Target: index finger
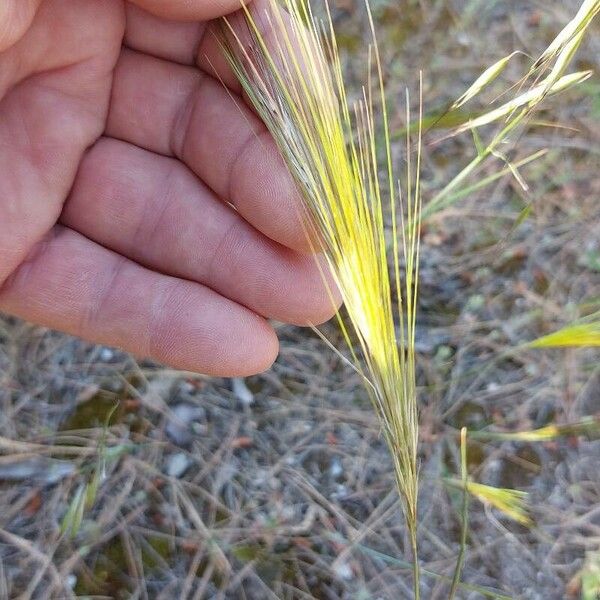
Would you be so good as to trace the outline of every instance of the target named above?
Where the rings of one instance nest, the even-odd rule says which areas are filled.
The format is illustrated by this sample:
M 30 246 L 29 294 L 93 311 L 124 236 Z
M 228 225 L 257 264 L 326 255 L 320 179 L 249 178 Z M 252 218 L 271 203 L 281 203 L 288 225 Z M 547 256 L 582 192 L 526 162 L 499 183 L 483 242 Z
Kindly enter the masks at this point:
M 126 18 L 125 45 L 133 50 L 170 61 L 190 66 L 195 66 L 219 81 L 236 94 L 241 93 L 241 87 L 230 67 L 223 53 L 222 43 L 223 25 L 218 19 L 205 23 L 177 20 L 172 17 L 161 18 L 154 12 L 133 5 L 144 6 L 150 0 L 132 0 L 127 7 Z M 234 7 L 232 12 L 219 11 L 225 16 L 237 39 L 230 41 L 243 45 L 239 52 L 244 52 L 251 44 L 251 36 L 246 21 L 241 0 L 223 0 L 222 6 Z M 268 46 L 272 46 L 276 43 L 271 30 L 272 23 L 268 16 L 271 9 L 269 0 L 253 0 L 248 7 Z M 288 19 L 287 13 L 282 9 L 281 18 L 285 24 Z M 168 10 L 170 15 L 171 6 Z

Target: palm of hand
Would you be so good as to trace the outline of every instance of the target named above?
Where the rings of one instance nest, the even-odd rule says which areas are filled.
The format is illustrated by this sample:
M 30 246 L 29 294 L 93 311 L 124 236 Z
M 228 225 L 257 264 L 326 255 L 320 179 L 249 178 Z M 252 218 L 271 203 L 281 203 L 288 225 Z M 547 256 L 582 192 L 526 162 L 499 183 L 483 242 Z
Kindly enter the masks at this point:
M 187 369 L 227 375 L 247 374 L 266 369 L 277 353 L 277 341 L 266 317 L 296 323 L 318 323 L 332 316 L 333 308 L 313 258 L 295 250 L 306 250 L 294 188 L 264 127 L 244 105 L 206 22 L 169 22 L 120 0 L 13 0 L 8 2 L 9 25 L 0 31 L 0 310 L 92 340 L 118 346 Z M 157 12 L 163 4 L 171 17 L 188 17 L 189 3 L 158 0 L 136 0 Z M 206 1 L 199 17 L 217 16 L 210 1 Z M 222 83 L 209 76 L 216 69 Z

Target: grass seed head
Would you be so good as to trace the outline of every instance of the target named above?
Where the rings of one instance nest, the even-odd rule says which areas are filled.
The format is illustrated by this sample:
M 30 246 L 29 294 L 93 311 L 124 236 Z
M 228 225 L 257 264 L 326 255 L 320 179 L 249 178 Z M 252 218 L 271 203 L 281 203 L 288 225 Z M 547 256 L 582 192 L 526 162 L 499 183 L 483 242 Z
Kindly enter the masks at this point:
M 250 41 L 245 44 L 226 20 L 222 42 L 228 60 L 250 101 L 267 126 L 295 180 L 303 201 L 303 215 L 309 237 L 324 255 L 343 298 L 348 319 L 339 321 L 359 373 L 363 376 L 367 390 L 381 420 L 383 432 L 391 450 L 399 489 L 410 529 L 416 529 L 417 481 L 417 416 L 414 343 L 419 243 L 419 157 L 413 175 L 410 160 L 404 199 L 400 200 L 393 171 L 390 139 L 381 65 L 374 34 L 369 52 L 375 77 L 370 76 L 361 96 L 350 104 L 345 88 L 341 64 L 328 7 L 323 21 L 315 16 L 308 0 L 266 0 L 266 9 L 243 8 Z M 385 237 L 388 227 L 393 237 L 390 245 Z M 401 276 L 400 253 L 406 266 Z M 383 145 L 385 158 L 378 158 Z

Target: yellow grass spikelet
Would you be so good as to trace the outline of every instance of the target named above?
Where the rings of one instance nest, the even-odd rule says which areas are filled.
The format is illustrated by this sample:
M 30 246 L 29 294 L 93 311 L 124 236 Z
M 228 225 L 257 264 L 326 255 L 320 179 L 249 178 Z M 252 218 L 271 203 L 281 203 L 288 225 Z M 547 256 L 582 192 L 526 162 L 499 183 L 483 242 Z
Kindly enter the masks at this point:
M 499 488 L 470 481 L 467 485 L 468 492 L 483 503 L 494 507 L 512 519 L 526 526 L 531 526 L 533 523 L 528 513 L 528 509 L 527 502 L 528 496 L 527 492 L 506 488 Z
M 572 56 L 573 48 L 574 45 L 578 46 L 581 41 L 583 35 L 593 20 L 600 12 L 600 0 L 584 0 L 577 13 L 573 19 L 569 22 L 540 56 L 533 66 L 532 72 L 537 69 L 542 68 L 561 54 Z
M 529 515 L 527 501 L 528 497 L 528 493 L 523 491 L 506 488 L 500 488 L 475 482 L 469 480 L 466 485 L 467 492 L 484 504 L 495 508 L 510 518 L 526 526 L 530 526 L 534 523 Z M 460 479 L 449 478 L 445 480 L 448 485 L 454 488 L 464 490 L 464 484 Z
M 477 440 L 486 441 L 506 441 L 529 442 L 543 442 L 555 440 L 562 437 L 571 436 L 585 436 L 589 438 L 597 438 L 600 434 L 600 417 L 592 416 L 587 416 L 574 423 L 560 424 L 552 424 L 536 429 L 524 431 L 512 432 L 482 431 L 470 432 L 470 437 Z
M 581 84 L 592 76 L 593 72 L 588 70 L 574 73 L 564 76 L 552 83 L 549 88 L 545 81 L 539 84 L 499 107 L 484 114 L 458 127 L 454 130 L 454 134 L 459 134 L 463 132 L 487 125 L 504 118 L 508 117 L 517 110 L 523 108 L 528 109 L 538 104 L 542 100 L 544 96 L 556 94 L 564 91 L 574 86 Z
M 528 347 L 533 348 L 570 347 L 600 346 L 600 322 L 591 322 L 589 323 L 574 324 L 565 327 L 550 334 L 541 337 L 528 343 Z
M 504 70 L 512 58 L 520 53 L 515 51 L 499 60 L 484 71 L 473 83 L 452 105 L 450 110 L 455 110 L 461 107 L 483 91 L 482 90 L 493 82 Z
M 401 197 L 392 166 L 392 155 L 381 65 L 371 15 L 367 8 L 374 38 L 369 50 L 375 77 L 369 77 L 361 97 L 351 104 L 347 98 L 336 40 L 329 11 L 323 21 L 314 16 L 308 0 L 266 0 L 267 10 L 243 8 L 250 43 L 224 20 L 222 42 L 225 53 L 249 100 L 267 126 L 295 180 L 302 198 L 308 238 L 324 256 L 342 296 L 348 317 L 346 323 L 339 317 L 341 328 L 351 352 L 355 369 L 362 375 L 366 388 L 381 421 L 383 433 L 389 446 L 410 534 L 415 565 L 415 593 L 418 597 L 416 543 L 418 471 L 417 460 L 418 425 L 414 350 L 419 244 L 420 185 L 419 180 L 420 152 L 413 167 L 408 153 L 407 185 Z M 387 232 L 391 232 L 391 245 L 387 240 Z M 378 158 L 382 146 L 384 159 Z

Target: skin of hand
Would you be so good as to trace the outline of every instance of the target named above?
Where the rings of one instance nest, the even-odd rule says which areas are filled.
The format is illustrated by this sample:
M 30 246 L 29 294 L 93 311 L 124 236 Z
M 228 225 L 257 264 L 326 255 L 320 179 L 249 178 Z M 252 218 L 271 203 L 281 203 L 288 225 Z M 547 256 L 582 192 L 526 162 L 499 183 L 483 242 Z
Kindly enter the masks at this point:
M 211 20 L 228 13 L 234 28 L 240 24 L 239 0 L 0 0 L 0 311 L 103 344 L 111 345 L 187 370 L 222 376 L 243 376 L 266 370 L 278 354 L 278 340 L 267 318 L 300 325 L 322 323 L 336 310 L 314 257 L 310 255 L 298 209 L 300 200 L 274 143 L 260 121 L 246 105 L 216 41 Z

